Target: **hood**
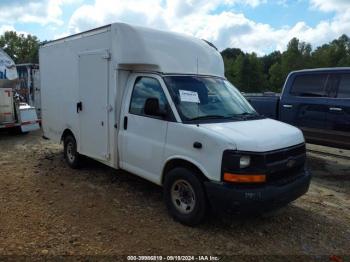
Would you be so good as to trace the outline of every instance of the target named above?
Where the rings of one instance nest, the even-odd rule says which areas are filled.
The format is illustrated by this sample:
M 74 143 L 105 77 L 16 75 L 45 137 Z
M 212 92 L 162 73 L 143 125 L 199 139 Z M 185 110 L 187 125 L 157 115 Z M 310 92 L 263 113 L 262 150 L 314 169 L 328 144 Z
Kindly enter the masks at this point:
M 208 129 L 224 137 L 236 145 L 238 151 L 261 152 L 271 151 L 293 146 L 304 142 L 304 138 L 302 132 L 297 128 L 287 124 L 271 119 L 260 119 L 262 120 L 257 120 L 233 122 L 206 124 L 201 124 L 200 126 L 206 129 Z

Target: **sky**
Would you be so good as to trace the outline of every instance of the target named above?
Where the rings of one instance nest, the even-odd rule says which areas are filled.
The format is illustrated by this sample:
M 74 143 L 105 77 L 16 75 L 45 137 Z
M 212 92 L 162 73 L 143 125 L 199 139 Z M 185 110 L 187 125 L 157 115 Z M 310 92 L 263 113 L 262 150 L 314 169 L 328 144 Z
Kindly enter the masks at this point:
M 316 47 L 337 38 L 343 34 L 350 35 L 350 0 L 225 0 L 0 0 L 0 34 L 7 30 L 15 30 L 21 33 L 36 35 L 41 41 L 55 39 L 114 22 L 123 22 L 192 35 L 209 41 L 216 45 L 220 50 L 227 48 L 240 48 L 246 52 L 255 52 L 259 55 L 267 54 L 275 50 L 284 51 L 290 39 L 296 37 L 311 44 Z

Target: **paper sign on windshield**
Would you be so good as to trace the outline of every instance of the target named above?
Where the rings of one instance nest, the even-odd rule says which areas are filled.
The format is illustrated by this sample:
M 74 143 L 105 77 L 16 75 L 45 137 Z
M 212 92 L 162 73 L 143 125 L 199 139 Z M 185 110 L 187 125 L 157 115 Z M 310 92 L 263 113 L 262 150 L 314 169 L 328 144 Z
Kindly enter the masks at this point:
M 200 103 L 199 97 L 197 92 L 190 91 L 184 90 L 179 90 L 180 96 L 180 100 L 183 102 L 189 102 L 196 103 Z

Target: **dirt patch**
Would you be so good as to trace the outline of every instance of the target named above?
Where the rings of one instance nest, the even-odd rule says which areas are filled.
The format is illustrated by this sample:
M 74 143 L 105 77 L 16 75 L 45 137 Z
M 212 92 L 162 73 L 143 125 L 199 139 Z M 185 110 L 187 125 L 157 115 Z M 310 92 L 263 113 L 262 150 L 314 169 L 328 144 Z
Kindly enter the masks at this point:
M 202 225 L 196 228 L 189 228 L 175 222 L 169 217 L 163 204 L 161 188 L 125 172 L 116 171 L 93 161 L 86 161 L 85 167 L 79 170 L 71 170 L 64 162 L 61 146 L 42 139 L 40 131 L 26 135 L 14 136 L 0 133 L 0 255 L 157 255 L 294 255 L 350 255 L 350 162 L 310 156 L 308 164 L 314 176 L 310 190 L 307 194 L 275 214 L 252 218 L 244 218 L 224 216 L 212 216 Z

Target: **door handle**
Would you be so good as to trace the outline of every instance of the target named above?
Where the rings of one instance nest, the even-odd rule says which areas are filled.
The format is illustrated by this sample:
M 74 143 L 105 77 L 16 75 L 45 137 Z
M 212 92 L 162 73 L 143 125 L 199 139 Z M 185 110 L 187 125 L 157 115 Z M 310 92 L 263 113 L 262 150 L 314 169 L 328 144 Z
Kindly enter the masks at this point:
M 286 108 L 293 108 L 293 105 L 288 104 L 284 104 L 283 107 Z
M 340 112 L 344 110 L 341 108 L 334 107 L 330 107 L 329 110 L 332 111 Z
M 124 123 L 123 124 L 124 130 L 127 130 L 128 120 L 127 116 L 125 116 L 124 119 Z
M 81 111 L 82 111 L 82 102 L 78 102 L 76 105 L 77 114 L 78 113 Z

